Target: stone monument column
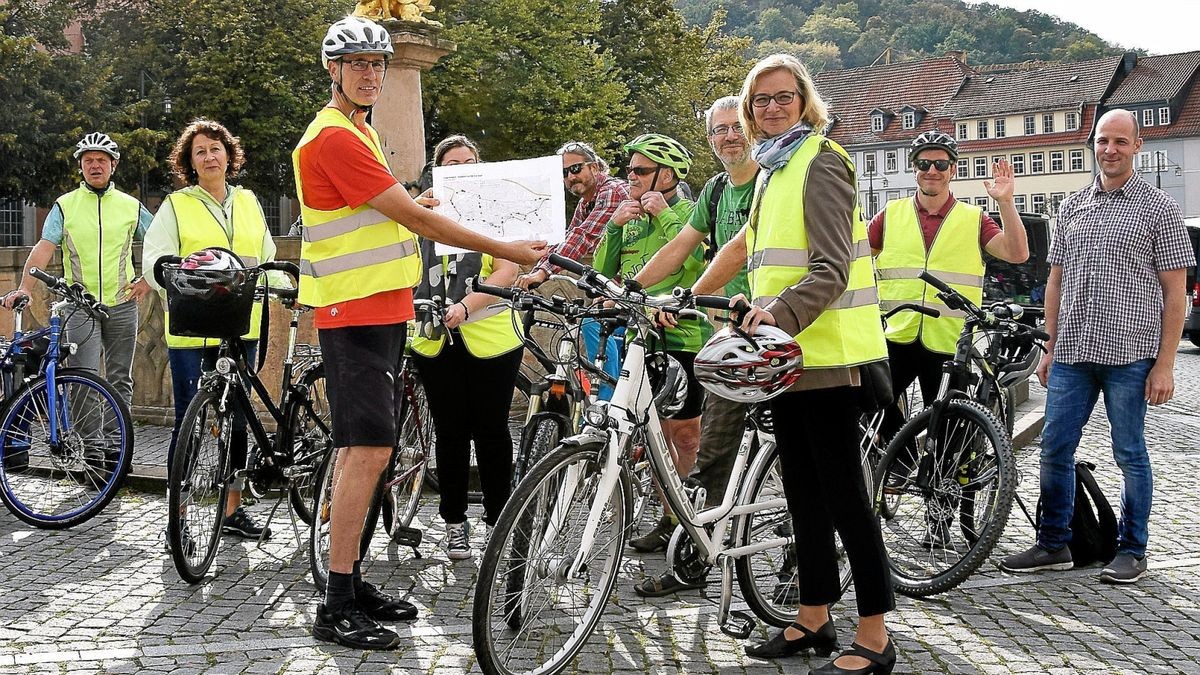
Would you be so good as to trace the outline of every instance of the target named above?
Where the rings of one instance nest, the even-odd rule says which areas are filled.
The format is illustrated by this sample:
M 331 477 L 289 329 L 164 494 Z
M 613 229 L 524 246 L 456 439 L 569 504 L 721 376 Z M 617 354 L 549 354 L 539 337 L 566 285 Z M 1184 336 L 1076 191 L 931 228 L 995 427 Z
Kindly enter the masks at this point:
M 389 20 L 380 23 L 389 31 L 395 53 L 389 63 L 384 87 L 372 113 L 372 125 L 380 134 L 384 152 L 394 175 L 402 181 L 412 181 L 418 178 L 426 161 L 421 73 L 430 69 L 442 57 L 456 50 L 456 44 L 438 38 L 439 26 L 424 22 Z

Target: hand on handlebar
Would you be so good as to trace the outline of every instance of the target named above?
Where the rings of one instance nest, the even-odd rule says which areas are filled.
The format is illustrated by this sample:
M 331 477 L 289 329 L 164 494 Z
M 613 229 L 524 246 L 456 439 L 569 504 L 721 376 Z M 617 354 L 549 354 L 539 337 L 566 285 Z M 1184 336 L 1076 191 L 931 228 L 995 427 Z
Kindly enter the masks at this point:
M 457 327 L 466 321 L 468 315 L 466 307 L 462 302 L 457 302 L 447 307 L 443 315 L 443 323 L 447 328 L 452 329 Z
M 751 305 L 745 314 L 740 327 L 745 331 L 751 333 L 761 324 L 776 326 L 776 321 L 771 313 L 760 307 Z M 747 299 L 744 295 L 740 293 L 730 298 L 729 305 L 731 309 L 736 307 L 739 302 L 749 304 Z
M 22 298 L 26 303 L 30 297 L 29 293 L 23 289 L 18 288 L 11 291 L 3 296 L 3 306 L 11 311 L 17 305 L 22 303 Z

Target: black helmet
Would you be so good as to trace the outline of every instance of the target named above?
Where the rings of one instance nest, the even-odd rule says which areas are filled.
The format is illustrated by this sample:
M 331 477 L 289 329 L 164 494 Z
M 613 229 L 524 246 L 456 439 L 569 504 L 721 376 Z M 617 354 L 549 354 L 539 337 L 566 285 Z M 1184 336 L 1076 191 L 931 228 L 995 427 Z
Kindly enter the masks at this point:
M 958 149 L 957 142 L 948 134 L 934 129 L 921 134 L 912 141 L 909 154 L 910 162 L 918 158 L 919 153 L 928 149 L 941 149 L 948 153 L 950 160 L 958 160 Z

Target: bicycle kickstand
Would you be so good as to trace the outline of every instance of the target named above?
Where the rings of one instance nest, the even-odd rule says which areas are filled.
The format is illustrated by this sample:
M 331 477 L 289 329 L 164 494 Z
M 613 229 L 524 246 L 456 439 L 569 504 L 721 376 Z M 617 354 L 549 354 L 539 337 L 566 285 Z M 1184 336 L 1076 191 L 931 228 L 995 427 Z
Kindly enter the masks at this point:
M 728 556 L 721 556 L 720 561 L 722 575 L 721 582 L 721 594 L 718 612 L 718 622 L 722 633 L 739 640 L 744 640 L 749 638 L 756 624 L 756 620 L 744 611 L 730 609 L 733 595 L 733 573 L 734 562 L 733 558 Z

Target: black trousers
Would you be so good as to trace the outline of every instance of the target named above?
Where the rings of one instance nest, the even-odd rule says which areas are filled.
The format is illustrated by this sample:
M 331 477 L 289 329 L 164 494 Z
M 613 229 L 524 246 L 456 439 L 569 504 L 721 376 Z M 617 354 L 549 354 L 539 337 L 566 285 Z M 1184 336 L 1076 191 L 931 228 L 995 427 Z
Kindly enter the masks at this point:
M 887 343 L 894 398 L 909 387 L 915 379 L 919 381 L 923 403 L 926 407 L 936 397 L 940 383 L 942 366 L 952 356 L 930 351 L 923 346 L 918 339 L 909 344 Z M 898 409 L 894 406 L 889 406 L 880 429 L 882 437 L 889 440 L 904 422 Z
M 878 523 L 872 510 L 861 467 L 856 388 L 844 387 L 786 393 L 770 401 L 785 493 L 795 532 L 800 602 L 811 607 L 834 603 L 842 596 L 834 533 L 838 533 L 851 567 L 859 616 L 873 616 L 893 610 L 895 606 L 890 571 Z
M 448 524 L 465 522 L 468 505 L 469 476 L 472 440 L 474 445 L 485 510 L 484 522 L 493 526 L 511 493 L 513 443 L 508 424 L 508 417 L 523 349 L 517 349 L 492 358 L 481 359 L 471 355 L 464 344 L 461 335 L 455 334 L 454 343 L 444 345 L 437 357 L 429 358 L 414 354 L 414 360 L 426 391 L 436 431 L 436 461 L 441 500 L 439 514 Z

